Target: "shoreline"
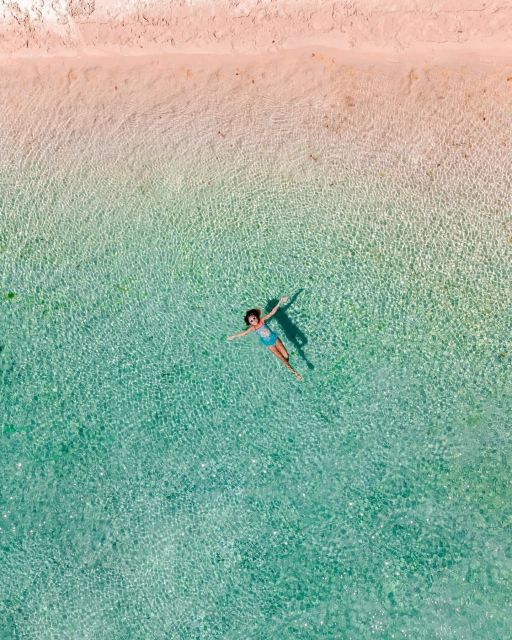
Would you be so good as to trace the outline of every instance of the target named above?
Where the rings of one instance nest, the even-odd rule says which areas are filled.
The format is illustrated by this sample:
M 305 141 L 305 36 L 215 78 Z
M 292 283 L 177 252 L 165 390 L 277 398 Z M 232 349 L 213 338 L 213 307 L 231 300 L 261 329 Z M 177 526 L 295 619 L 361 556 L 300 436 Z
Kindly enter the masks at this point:
M 235 57 L 244 61 L 259 59 L 272 59 L 292 55 L 313 54 L 317 51 L 324 55 L 332 54 L 338 58 L 337 62 L 356 65 L 400 65 L 404 66 L 431 65 L 464 66 L 470 64 L 477 67 L 484 67 L 500 65 L 512 68 L 512 44 L 509 50 L 497 51 L 495 47 L 484 47 L 461 50 L 455 47 L 446 47 L 433 49 L 417 48 L 398 53 L 385 49 L 353 50 L 316 40 L 312 42 L 300 42 L 295 45 L 274 50 L 253 50 L 249 51 L 225 50 L 217 48 L 190 48 L 186 49 L 170 48 L 120 48 L 114 47 L 64 48 L 51 51 L 35 50 L 13 54 L 0 52 L 0 64 L 14 63 L 20 61 L 91 58 L 101 60 L 109 59 L 150 58 L 160 57 L 164 60 L 176 59 L 185 61 L 186 58 L 198 59 L 203 56 L 226 61 Z
M 509 50 L 498 50 L 494 47 L 467 48 L 463 49 L 449 46 L 435 49 L 418 48 L 399 53 L 388 50 L 356 50 L 335 46 L 328 41 L 317 41 L 313 42 L 301 41 L 294 45 L 273 50 L 262 50 L 240 51 L 191 47 L 187 49 L 170 48 L 122 48 L 114 47 L 64 48 L 52 51 L 29 50 L 25 53 L 9 54 L 0 51 L 0 66 L 15 65 L 19 63 L 33 62 L 49 63 L 61 61 L 71 63 L 82 60 L 119 63 L 140 61 L 144 63 L 156 61 L 172 66 L 189 63 L 196 64 L 200 62 L 204 67 L 217 66 L 221 63 L 242 67 L 257 63 L 275 63 L 280 60 L 287 61 L 311 58 L 313 62 L 329 67 L 335 64 L 344 67 L 384 67 L 399 69 L 427 68 L 443 67 L 457 69 L 467 68 L 470 73 L 491 68 L 509 68 L 511 77 L 506 79 L 512 84 L 512 43 Z

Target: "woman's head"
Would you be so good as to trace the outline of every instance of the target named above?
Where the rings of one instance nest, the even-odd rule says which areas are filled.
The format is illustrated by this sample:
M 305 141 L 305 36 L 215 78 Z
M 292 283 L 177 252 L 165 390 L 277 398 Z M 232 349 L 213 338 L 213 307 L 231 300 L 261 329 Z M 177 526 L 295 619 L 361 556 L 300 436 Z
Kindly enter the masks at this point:
M 260 321 L 261 314 L 261 310 L 259 309 L 251 309 L 246 312 L 244 319 L 245 323 L 249 326 L 253 326 L 257 325 Z

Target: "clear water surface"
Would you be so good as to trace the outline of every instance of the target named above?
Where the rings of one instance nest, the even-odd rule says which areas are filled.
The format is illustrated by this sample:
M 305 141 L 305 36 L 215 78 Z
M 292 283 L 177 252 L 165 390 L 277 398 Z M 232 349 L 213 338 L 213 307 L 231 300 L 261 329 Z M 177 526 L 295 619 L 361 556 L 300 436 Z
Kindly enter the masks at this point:
M 2 455 L 0 545 L 0 638 L 5 639 L 222 639 L 318 638 L 505 639 L 512 622 L 510 244 L 504 225 L 507 209 L 471 189 L 454 193 L 439 185 L 399 183 L 379 172 L 372 179 L 341 173 L 335 181 L 283 177 L 269 170 L 226 169 L 189 177 L 146 162 L 114 170 L 84 162 L 79 171 L 58 171 L 45 156 L 2 172 L 0 187 L 0 403 Z M 226 336 L 243 328 L 242 313 L 251 306 L 266 307 L 283 294 L 292 302 L 271 321 L 305 380 L 300 384 L 252 336 L 228 344 Z

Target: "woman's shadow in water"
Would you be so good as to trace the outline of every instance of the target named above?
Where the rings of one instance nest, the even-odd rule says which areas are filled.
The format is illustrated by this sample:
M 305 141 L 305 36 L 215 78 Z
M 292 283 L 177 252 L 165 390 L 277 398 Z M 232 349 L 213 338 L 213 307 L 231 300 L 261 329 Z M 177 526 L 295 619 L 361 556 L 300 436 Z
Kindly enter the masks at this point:
M 314 365 L 307 359 L 303 349 L 308 342 L 307 337 L 286 313 L 289 307 L 294 303 L 298 296 L 302 293 L 303 289 L 299 289 L 291 298 L 286 305 L 281 305 L 273 317 L 274 317 L 288 340 L 295 346 L 299 355 L 305 362 L 309 369 L 314 369 Z M 268 302 L 265 309 L 265 313 L 270 312 L 279 302 L 276 298 Z

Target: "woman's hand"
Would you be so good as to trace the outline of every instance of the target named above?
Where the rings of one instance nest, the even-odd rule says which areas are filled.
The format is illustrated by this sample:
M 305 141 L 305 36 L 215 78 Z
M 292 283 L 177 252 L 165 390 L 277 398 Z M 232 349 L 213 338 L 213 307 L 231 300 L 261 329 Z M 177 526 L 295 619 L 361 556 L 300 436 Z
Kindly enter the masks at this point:
M 231 341 L 237 336 L 228 336 L 227 339 L 227 341 Z
M 282 296 L 279 301 L 281 303 L 279 304 L 283 304 L 288 301 L 288 296 Z

